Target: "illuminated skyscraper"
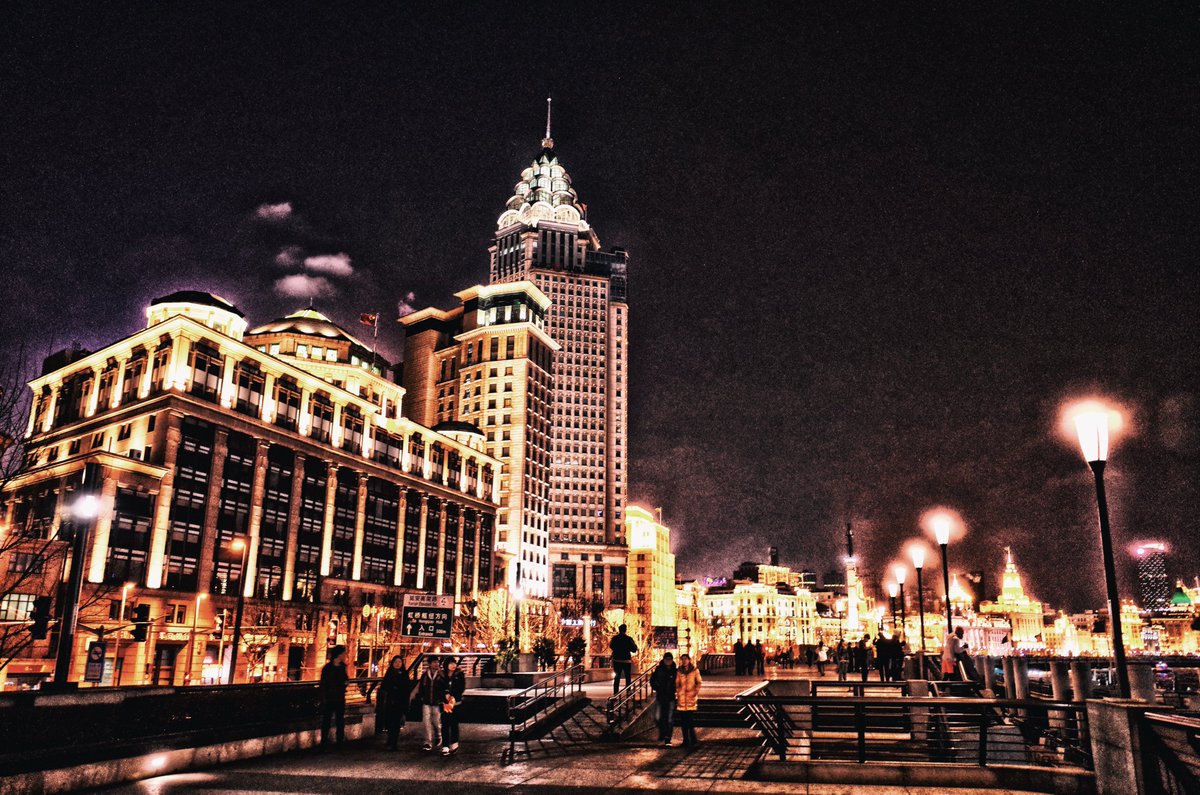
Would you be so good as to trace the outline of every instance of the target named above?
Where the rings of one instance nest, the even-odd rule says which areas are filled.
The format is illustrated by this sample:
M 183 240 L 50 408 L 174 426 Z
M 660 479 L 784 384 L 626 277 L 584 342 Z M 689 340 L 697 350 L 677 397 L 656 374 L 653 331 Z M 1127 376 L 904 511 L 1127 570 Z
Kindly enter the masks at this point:
M 1166 554 L 1166 545 L 1160 542 L 1147 542 L 1138 545 L 1135 551 L 1137 580 L 1142 609 L 1149 611 L 1164 611 L 1169 608 L 1172 589 L 1167 575 Z
M 551 404 L 554 436 L 550 472 L 550 558 L 554 563 L 587 562 L 603 573 L 603 583 L 592 579 L 589 588 L 580 582 L 576 596 L 595 597 L 609 604 L 623 604 L 626 585 L 624 523 L 627 494 L 627 381 L 628 307 L 626 297 L 627 252 L 618 248 L 604 251 L 553 145 L 547 112 L 547 130 L 540 153 L 522 173 L 499 219 L 490 253 L 490 282 L 532 281 L 551 301 L 546 318 L 546 332 L 562 347 L 555 363 Z

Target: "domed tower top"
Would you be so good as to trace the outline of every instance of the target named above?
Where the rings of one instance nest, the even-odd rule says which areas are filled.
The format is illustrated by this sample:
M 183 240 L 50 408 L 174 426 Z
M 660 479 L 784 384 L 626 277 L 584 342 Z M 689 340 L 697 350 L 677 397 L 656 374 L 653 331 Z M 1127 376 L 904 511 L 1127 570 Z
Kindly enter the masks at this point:
M 238 340 L 242 339 L 247 327 L 247 323 L 242 312 L 228 300 L 215 294 L 196 290 L 182 290 L 152 300 L 146 310 L 147 318 L 147 327 L 153 326 L 174 316 L 185 315 L 219 332 Z
M 586 206 L 579 202 L 577 194 L 571 184 L 571 179 L 554 150 L 554 143 L 551 132 L 550 98 L 547 98 L 547 115 L 545 136 L 542 140 L 542 149 L 530 166 L 524 169 L 511 197 L 506 203 L 506 209 L 498 219 L 497 228 L 502 229 L 519 223 L 529 226 L 536 226 L 539 221 L 549 221 L 574 226 L 580 232 L 585 232 L 589 228 L 584 216 Z

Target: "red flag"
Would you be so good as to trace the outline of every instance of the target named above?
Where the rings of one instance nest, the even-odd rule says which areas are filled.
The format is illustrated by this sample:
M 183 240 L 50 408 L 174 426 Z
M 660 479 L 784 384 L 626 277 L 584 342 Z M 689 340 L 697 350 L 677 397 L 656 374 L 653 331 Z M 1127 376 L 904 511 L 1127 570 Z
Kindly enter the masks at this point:
M 377 325 L 378 317 L 378 313 L 360 313 L 360 322 L 364 325 L 375 327 Z

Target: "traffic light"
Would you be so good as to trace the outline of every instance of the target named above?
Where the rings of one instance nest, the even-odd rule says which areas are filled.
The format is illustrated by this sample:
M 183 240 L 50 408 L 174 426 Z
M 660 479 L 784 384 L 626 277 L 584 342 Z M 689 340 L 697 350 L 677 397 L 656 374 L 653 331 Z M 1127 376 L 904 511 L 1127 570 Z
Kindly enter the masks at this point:
M 214 626 L 211 635 L 213 639 L 218 640 L 224 635 L 225 625 L 225 611 L 223 608 L 220 612 L 215 614 L 214 619 Z
M 30 618 L 33 622 L 30 628 L 31 638 L 35 640 L 41 640 L 46 638 L 51 618 L 51 611 L 52 599 L 48 596 L 39 596 L 34 599 L 33 607 L 30 614 Z
M 134 608 L 132 616 L 134 624 L 131 631 L 132 639 L 136 642 L 144 642 L 147 640 L 150 620 L 150 604 L 139 604 Z

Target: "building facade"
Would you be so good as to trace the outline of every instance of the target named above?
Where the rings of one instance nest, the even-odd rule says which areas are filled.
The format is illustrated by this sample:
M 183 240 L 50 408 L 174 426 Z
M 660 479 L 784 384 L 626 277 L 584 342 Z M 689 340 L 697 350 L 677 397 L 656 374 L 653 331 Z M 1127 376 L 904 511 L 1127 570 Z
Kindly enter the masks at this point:
M 670 550 L 670 530 L 651 512 L 639 506 L 629 506 L 626 515 L 626 536 L 629 549 L 628 556 L 629 590 L 627 611 L 638 615 L 646 627 L 676 627 L 675 557 Z
M 551 398 L 553 359 L 560 347 L 543 331 L 549 300 L 533 283 L 523 281 L 469 288 L 456 294 L 461 304 L 448 312 L 429 307 L 400 318 L 406 332 L 404 370 L 405 414 L 417 422 L 441 430 L 463 425 L 484 435 L 485 452 L 501 461 L 495 550 L 505 564 L 503 583 L 529 597 L 545 599 L 550 595 L 549 546 L 550 467 L 552 438 Z
M 716 650 L 725 652 L 738 640 L 744 643 L 762 642 L 764 646 L 774 651 L 793 645 L 813 645 L 817 643 L 820 624 L 815 600 L 808 591 L 793 592 L 786 588 L 745 581 L 740 581 L 730 585 L 708 589 L 701 598 L 702 619 L 708 623 L 719 644 Z
M 523 173 L 499 218 L 490 253 L 490 283 L 530 281 L 552 301 L 546 315 L 546 332 L 562 346 L 554 371 L 551 404 L 555 436 L 550 466 L 550 558 L 556 562 L 574 562 L 590 573 L 599 567 L 606 579 L 602 585 L 592 573 L 575 583 L 577 597 L 592 599 L 601 593 L 607 605 L 622 606 L 626 591 L 624 525 L 628 486 L 627 414 L 628 387 L 628 309 L 626 285 L 628 257 L 623 249 L 604 251 L 563 166 L 548 130 L 541 152 Z
M 1152 612 L 1166 612 L 1170 606 L 1172 591 L 1167 569 L 1166 545 L 1160 542 L 1144 542 L 1137 546 L 1134 553 L 1137 581 L 1141 606 L 1144 610 Z
M 984 615 L 1001 615 L 1007 617 L 1012 629 L 1012 641 L 1017 648 L 1038 649 L 1044 648 L 1044 609 L 1042 603 L 1030 598 L 1024 590 L 1020 574 L 1015 565 L 1010 548 L 1006 548 L 1006 563 L 1002 578 L 1001 592 L 997 600 L 979 602 L 979 612 Z M 972 603 L 972 597 L 963 589 L 963 602 L 969 607 Z
M 309 309 L 249 331 L 243 315 L 223 298 L 185 291 L 152 302 L 145 329 L 98 351 L 52 357 L 30 385 L 34 393 L 23 471 L 5 486 L 0 535 L 18 537 L 0 571 L 32 574 L 9 600 L 54 593 L 66 576 L 63 562 L 46 565 L 71 519 L 84 466 L 96 465 L 102 473 L 97 515 L 81 523 L 90 532 L 84 559 L 85 581 L 80 623 L 107 630 L 108 680 L 128 684 L 167 684 L 224 679 L 237 596 L 246 600 L 236 680 L 314 678 L 329 644 L 349 643 L 353 661 L 371 663 L 400 641 L 394 626 L 401 593 L 438 593 L 462 602 L 493 585 L 498 461 L 486 453 L 482 435 L 437 433 L 400 415 L 403 389 L 385 378 L 389 365 L 321 314 Z M 10 676 L 38 677 L 51 670 L 55 632 L 10 664 Z M 151 625 L 147 642 L 132 642 L 128 617 L 148 605 Z M 72 678 L 79 678 L 90 636 L 76 634 Z

